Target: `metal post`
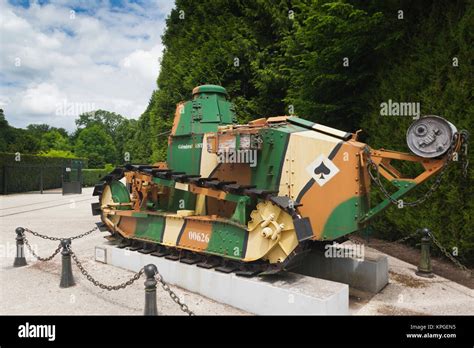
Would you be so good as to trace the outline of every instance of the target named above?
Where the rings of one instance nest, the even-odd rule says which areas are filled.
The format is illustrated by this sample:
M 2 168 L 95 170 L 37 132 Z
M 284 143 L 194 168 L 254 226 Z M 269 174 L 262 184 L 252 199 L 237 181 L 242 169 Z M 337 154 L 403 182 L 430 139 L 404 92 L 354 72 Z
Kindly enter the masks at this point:
M 71 254 L 70 249 L 71 239 L 62 239 L 61 242 L 62 249 L 61 253 L 62 257 L 62 266 L 60 286 L 62 288 L 67 288 L 75 285 L 75 284 L 72 272 L 71 259 Z
M 27 265 L 27 264 L 24 252 L 24 230 L 22 227 L 18 227 L 15 231 L 17 235 L 16 238 L 16 249 L 17 251 L 13 266 L 15 267 L 19 267 Z
M 158 314 L 156 296 L 156 288 L 157 282 L 155 276 L 158 271 L 156 265 L 152 264 L 149 264 L 144 267 L 144 271 L 147 278 L 144 284 L 145 286 L 145 305 L 144 316 L 157 316 Z
M 416 275 L 423 277 L 432 278 L 433 276 L 430 255 L 431 234 L 430 229 L 424 228 L 420 231 L 423 235 L 421 239 L 421 255 L 419 265 L 417 270 Z

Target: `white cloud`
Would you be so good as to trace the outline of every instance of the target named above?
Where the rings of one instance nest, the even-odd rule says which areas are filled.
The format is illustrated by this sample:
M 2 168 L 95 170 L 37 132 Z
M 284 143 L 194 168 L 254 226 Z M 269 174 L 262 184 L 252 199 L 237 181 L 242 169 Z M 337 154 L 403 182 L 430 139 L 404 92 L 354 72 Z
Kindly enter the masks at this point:
M 121 65 L 122 67 L 136 73 L 140 74 L 140 77 L 147 80 L 151 80 L 155 81 L 158 73 L 159 72 L 158 57 L 161 56 L 162 46 L 158 45 L 147 51 L 140 49 L 133 52 L 123 59 L 122 58 Z
M 54 114 L 56 110 L 56 105 L 58 105 L 65 99 L 65 95 L 59 91 L 58 87 L 54 84 L 48 83 L 41 83 L 37 85 L 33 85 L 29 87 L 24 91 L 22 93 L 20 106 L 22 110 L 34 114 Z
M 174 5 L 173 0 L 150 2 L 142 6 L 135 3 L 124 3 L 121 8 L 113 7 L 107 2 L 81 2 L 55 1 L 42 5 L 33 2 L 28 8 L 12 5 L 4 0 L 0 0 L 0 103 L 10 124 L 17 127 L 24 127 L 30 123 L 45 123 L 73 130 L 76 112 L 93 107 L 117 112 L 125 116 L 136 118 L 145 110 L 152 92 L 156 87 L 156 80 L 159 69 L 159 59 L 162 53 L 161 36 L 165 26 L 165 19 Z

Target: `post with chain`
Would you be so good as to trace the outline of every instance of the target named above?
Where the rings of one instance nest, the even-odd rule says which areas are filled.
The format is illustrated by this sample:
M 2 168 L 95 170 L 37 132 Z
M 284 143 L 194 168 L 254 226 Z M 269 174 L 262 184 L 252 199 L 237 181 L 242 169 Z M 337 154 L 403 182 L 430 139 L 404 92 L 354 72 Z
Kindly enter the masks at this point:
M 433 277 L 431 262 L 430 257 L 431 233 L 428 228 L 423 228 L 421 231 L 422 235 L 421 242 L 421 255 L 419 265 L 415 274 L 422 277 L 431 278 Z
M 144 267 L 144 271 L 146 276 L 146 280 L 144 284 L 145 286 L 145 305 L 144 316 L 156 316 L 158 315 L 156 295 L 156 288 L 157 282 L 155 277 L 158 272 L 156 265 L 152 264 L 149 264 Z
M 24 251 L 24 230 L 22 227 L 18 227 L 15 231 L 17 235 L 16 238 L 16 257 L 15 257 L 13 266 L 15 267 L 19 267 L 27 265 L 27 264 Z
M 61 242 L 62 249 L 61 253 L 62 257 L 62 266 L 61 275 L 60 288 L 67 288 L 75 285 L 75 284 L 72 272 L 71 257 L 70 244 L 71 246 L 71 239 L 67 238 L 68 239 L 62 239 Z

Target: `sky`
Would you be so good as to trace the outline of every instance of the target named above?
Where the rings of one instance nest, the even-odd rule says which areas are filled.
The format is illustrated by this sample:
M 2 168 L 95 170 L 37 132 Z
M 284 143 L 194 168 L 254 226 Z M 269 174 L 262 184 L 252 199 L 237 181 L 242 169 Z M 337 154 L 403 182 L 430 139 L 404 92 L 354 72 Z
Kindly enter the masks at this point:
M 161 37 L 165 28 L 165 21 L 174 5 L 174 0 L 136 1 L 96 1 L 88 0 L 68 1 L 64 0 L 42 1 L 12 1 L 0 0 L 0 105 L 10 125 L 23 128 L 30 124 L 44 123 L 72 131 L 75 127 L 74 120 L 80 113 L 100 109 L 112 111 L 129 118 L 138 118 L 145 110 L 156 85 L 162 51 Z

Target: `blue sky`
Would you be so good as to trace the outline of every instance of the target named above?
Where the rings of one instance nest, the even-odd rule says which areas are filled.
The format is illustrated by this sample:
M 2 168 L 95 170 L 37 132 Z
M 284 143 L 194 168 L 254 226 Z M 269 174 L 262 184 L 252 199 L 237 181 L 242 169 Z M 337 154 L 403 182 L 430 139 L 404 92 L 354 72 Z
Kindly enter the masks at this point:
M 166 18 L 174 6 L 174 0 L 142 1 L 68 1 L 64 0 L 46 1 L 12 1 L 0 0 L 0 104 L 10 124 L 16 127 L 23 127 L 32 123 L 46 123 L 58 127 L 64 127 L 70 131 L 74 129 L 74 120 L 79 113 L 96 109 L 104 109 L 116 112 L 130 118 L 137 118 L 145 110 L 152 92 L 156 87 L 156 81 L 159 71 L 159 62 L 162 52 L 161 36 L 164 30 Z

